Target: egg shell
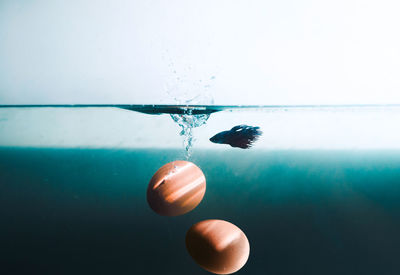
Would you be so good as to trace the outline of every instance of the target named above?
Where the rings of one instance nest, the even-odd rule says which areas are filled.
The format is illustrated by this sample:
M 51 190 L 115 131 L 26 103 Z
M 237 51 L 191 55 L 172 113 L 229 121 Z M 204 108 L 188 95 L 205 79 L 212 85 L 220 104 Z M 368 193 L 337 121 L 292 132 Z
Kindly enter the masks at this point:
M 249 256 L 250 250 L 250 246 L 247 238 L 240 228 L 229 222 L 222 220 L 214 220 L 204 220 L 193 225 L 188 231 L 186 235 L 186 247 L 189 253 L 196 263 L 208 271 L 217 274 L 230 274 L 236 272 L 244 266 Z
M 154 174 L 149 183 L 147 191 L 147 201 L 150 207 L 157 213 L 164 216 L 176 216 L 184 214 L 192 210 L 200 203 L 204 196 L 206 189 L 206 179 L 201 169 L 191 162 L 178 160 L 166 164 L 163 166 Z

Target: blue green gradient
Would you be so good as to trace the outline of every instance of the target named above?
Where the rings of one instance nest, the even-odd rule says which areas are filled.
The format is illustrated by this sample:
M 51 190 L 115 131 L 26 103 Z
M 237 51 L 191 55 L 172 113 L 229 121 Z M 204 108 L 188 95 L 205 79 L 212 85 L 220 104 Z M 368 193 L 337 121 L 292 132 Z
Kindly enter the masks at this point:
M 191 160 L 203 170 L 207 180 L 207 191 L 201 204 L 194 211 L 179 217 L 161 217 L 151 211 L 146 202 L 146 190 L 148 182 L 155 171 L 165 163 L 182 157 L 182 150 L 106 150 L 1 148 L 0 153 L 0 218 L 2 222 L 0 229 L 0 270 L 14 274 L 208 274 L 195 264 L 185 250 L 184 240 L 187 229 L 196 222 L 210 218 L 225 219 L 239 226 L 246 234 L 250 242 L 251 250 L 248 262 L 237 274 L 397 274 L 400 270 L 398 258 L 400 251 L 400 151 L 273 151 L 243 150 L 218 151 L 212 150 L 196 151 Z

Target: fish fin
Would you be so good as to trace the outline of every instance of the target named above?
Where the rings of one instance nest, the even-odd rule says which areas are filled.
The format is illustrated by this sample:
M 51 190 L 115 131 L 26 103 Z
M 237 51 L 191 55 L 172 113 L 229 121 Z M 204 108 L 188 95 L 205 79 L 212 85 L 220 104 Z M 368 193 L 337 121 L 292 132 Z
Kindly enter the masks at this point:
M 235 126 L 230 130 L 233 131 L 239 131 L 245 129 L 246 127 L 250 127 L 249 126 L 242 124 L 240 125 Z

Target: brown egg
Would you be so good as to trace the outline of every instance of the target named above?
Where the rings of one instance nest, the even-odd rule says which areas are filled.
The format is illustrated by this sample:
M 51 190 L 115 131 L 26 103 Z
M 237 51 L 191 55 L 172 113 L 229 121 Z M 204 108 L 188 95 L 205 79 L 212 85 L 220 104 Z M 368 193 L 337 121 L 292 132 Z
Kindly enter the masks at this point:
M 250 248 L 248 240 L 245 234 L 235 225 L 226 221 L 220 220 L 204 220 L 193 225 L 188 231 L 186 235 L 186 246 L 189 253 L 196 262 L 202 267 L 208 271 L 217 274 L 229 274 L 237 271 L 244 266 L 249 256 Z
M 201 169 L 191 162 L 185 161 L 173 161 L 162 166 L 152 177 L 148 186 L 147 193 L 147 201 L 151 208 L 158 214 L 166 216 L 175 216 L 184 214 L 194 209 L 201 201 L 205 193 L 206 187 L 206 182 L 205 177 Z

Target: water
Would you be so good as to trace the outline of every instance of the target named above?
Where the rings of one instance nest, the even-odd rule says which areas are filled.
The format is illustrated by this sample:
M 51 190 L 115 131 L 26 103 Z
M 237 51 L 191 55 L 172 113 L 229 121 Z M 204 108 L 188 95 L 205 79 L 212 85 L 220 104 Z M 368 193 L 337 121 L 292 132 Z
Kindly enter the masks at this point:
M 192 114 L 192 109 L 185 109 L 185 114 L 170 114 L 172 119 L 182 128 L 180 135 L 184 137 L 183 145 L 185 150 L 185 158 L 188 160 L 191 156 L 193 144 L 195 140 L 194 137 L 193 130 L 195 127 L 199 127 L 206 123 L 210 115 L 211 114 Z
M 182 129 L 171 118 L 170 114 L 154 115 L 100 108 L 71 111 L 67 109 L 34 109 L 0 109 L 0 220 L 0 270 L 5 274 L 208 274 L 195 264 L 185 250 L 184 237 L 189 227 L 200 220 L 214 218 L 227 220 L 239 226 L 247 235 L 251 248 L 248 263 L 236 274 L 398 274 L 400 270 L 398 258 L 400 251 L 400 146 L 399 133 L 392 127 L 399 116 L 399 111 L 325 111 L 271 112 L 263 110 L 224 111 L 211 113 L 206 123 L 191 130 L 196 140 L 189 159 L 202 169 L 207 179 L 207 189 L 204 199 L 196 209 L 185 215 L 171 218 L 158 216 L 148 207 L 145 194 L 148 182 L 156 170 L 166 163 L 186 156 L 179 133 Z M 264 134 L 252 149 L 244 150 L 209 142 L 208 138 L 217 132 L 242 123 L 261 126 Z

